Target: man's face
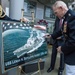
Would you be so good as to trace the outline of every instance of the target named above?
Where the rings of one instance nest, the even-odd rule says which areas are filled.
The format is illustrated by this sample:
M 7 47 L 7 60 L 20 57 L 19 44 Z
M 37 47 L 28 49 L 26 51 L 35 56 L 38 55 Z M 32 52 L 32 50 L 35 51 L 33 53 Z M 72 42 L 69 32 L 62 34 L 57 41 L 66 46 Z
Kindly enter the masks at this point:
M 63 17 L 63 9 L 60 7 L 56 7 L 58 8 L 54 7 L 53 10 L 55 15 L 60 19 Z

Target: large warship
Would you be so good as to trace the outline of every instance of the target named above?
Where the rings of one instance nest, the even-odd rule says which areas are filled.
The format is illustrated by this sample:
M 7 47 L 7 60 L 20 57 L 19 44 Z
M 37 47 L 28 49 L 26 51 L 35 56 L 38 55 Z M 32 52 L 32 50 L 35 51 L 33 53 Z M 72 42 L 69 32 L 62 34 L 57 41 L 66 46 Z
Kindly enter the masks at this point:
M 16 54 L 18 59 L 19 58 L 24 55 L 27 54 L 29 54 L 37 50 L 38 50 L 38 48 L 42 46 L 43 42 L 44 42 L 43 33 L 40 33 L 40 31 L 35 29 L 35 27 L 30 34 L 30 36 L 27 41 L 25 45 L 19 48 L 14 51 L 13 52 L 15 56 Z

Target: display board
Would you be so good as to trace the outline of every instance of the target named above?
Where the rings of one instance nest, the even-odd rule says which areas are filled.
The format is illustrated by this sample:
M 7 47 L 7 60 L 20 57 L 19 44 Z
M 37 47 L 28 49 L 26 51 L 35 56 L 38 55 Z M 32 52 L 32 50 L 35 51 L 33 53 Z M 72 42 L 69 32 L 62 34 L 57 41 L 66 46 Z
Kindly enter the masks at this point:
M 0 21 L 0 51 L 1 55 L 0 53 L 1 57 L 2 71 L 3 73 L 7 71 L 8 71 L 8 70 L 13 68 L 24 64 L 29 62 L 43 57 L 43 59 L 45 55 L 46 56 L 48 54 L 47 49 L 47 44 L 44 37 L 42 36 L 44 36 L 46 31 L 45 30 L 37 29 L 36 25 L 35 27 L 30 25 L 29 23 L 12 22 L 6 21 Z

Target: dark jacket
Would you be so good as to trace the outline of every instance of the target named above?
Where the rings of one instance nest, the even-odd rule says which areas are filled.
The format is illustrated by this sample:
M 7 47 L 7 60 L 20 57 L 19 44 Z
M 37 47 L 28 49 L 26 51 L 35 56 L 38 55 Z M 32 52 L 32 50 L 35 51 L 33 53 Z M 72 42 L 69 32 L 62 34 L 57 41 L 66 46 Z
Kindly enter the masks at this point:
M 61 29 L 59 26 L 60 19 L 58 18 L 56 18 L 54 26 L 53 34 L 57 32 L 57 31 Z M 60 45 L 63 43 L 63 38 L 64 40 L 63 36 L 64 35 L 60 36 L 62 38 L 58 39 L 57 38 L 53 39 L 53 44 L 56 44 L 58 42 L 62 43 Z
M 63 26 L 62 29 L 59 30 L 53 34 L 52 33 L 52 38 L 54 38 L 54 39 L 61 35 L 64 35 L 65 39 L 65 43 L 62 45 L 61 49 L 65 56 L 65 63 L 69 64 L 70 65 L 75 65 L 75 57 L 74 59 L 75 55 L 75 12 L 71 11 L 73 10 L 68 10 L 66 14 L 65 14 L 63 18 L 64 18 Z M 66 25 L 66 29 L 65 27 Z
M 3 18 L 0 18 L 0 20 L 12 21 L 20 22 L 20 20 L 17 20 L 9 18 L 6 14 Z M 3 14 L 1 15 L 4 15 L 4 11 Z

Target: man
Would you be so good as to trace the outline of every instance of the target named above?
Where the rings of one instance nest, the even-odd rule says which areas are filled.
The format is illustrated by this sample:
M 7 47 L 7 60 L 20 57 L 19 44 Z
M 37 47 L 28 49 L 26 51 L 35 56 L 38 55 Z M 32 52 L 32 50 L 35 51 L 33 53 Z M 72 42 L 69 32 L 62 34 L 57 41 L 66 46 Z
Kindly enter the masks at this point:
M 53 10 L 55 14 L 59 19 L 63 18 L 64 19 L 62 27 L 63 28 L 59 30 L 53 34 L 47 37 L 52 37 L 54 39 L 62 35 L 65 37 L 65 41 L 64 39 L 65 43 L 63 43 L 63 45 L 58 47 L 57 50 L 58 52 L 62 53 L 63 51 L 65 60 L 66 66 L 65 64 L 66 70 L 66 75 L 75 75 L 75 57 L 74 59 L 75 55 L 75 12 L 71 11 L 73 10 L 68 9 L 67 5 L 62 1 L 56 1 L 54 5 L 53 6 Z
M 58 37 L 58 38 L 53 40 L 52 55 L 51 56 L 51 63 L 49 69 L 47 71 L 48 73 L 52 71 L 54 68 L 57 54 L 57 47 L 62 45 L 64 37 L 63 39 L 63 36 L 60 37 Z M 58 72 L 58 75 L 62 75 L 62 73 L 64 69 L 64 54 L 62 53 L 60 53 L 60 64 Z M 61 28 L 60 23 L 60 19 L 58 18 L 56 18 L 55 25 L 53 33 L 60 29 Z
M 5 12 L 3 10 L 0 10 L 1 11 L 2 11 L 2 14 L 0 14 L 0 20 L 12 21 L 21 22 L 19 21 L 24 22 L 28 22 L 30 21 L 26 18 L 24 18 L 24 17 L 19 20 L 12 19 L 10 18 L 6 15 L 5 16 Z
M 19 20 L 13 19 L 12 19 L 6 15 L 2 18 L 0 16 L 0 20 L 12 21 L 21 22 L 29 22 L 29 20 L 28 19 L 23 17 L 23 18 Z

